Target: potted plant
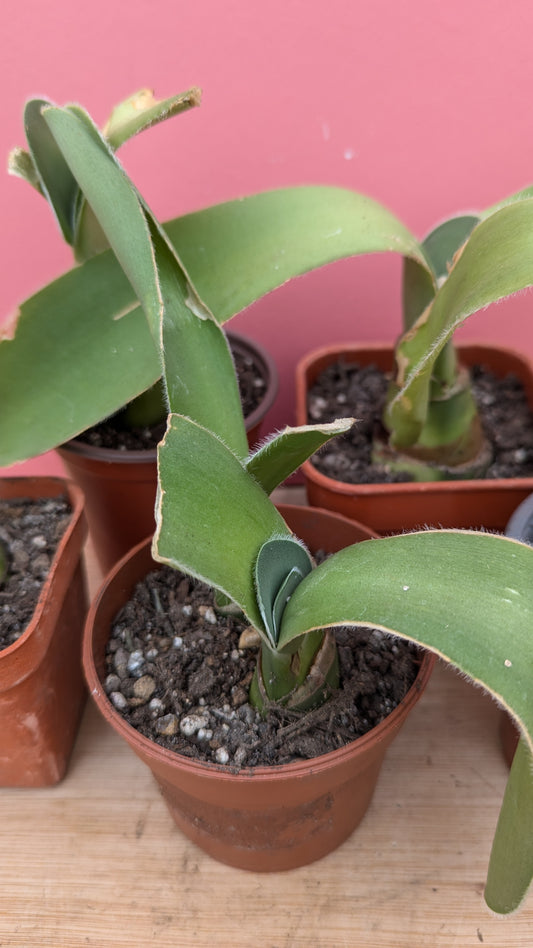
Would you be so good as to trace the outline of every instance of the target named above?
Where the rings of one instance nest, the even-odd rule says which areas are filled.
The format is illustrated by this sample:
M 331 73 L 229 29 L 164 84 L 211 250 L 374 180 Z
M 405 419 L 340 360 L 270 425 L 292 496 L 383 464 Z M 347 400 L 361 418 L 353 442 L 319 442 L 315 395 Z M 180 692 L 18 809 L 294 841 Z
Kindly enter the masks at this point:
M 87 597 L 82 555 L 86 532 L 83 497 L 79 488 L 59 478 L 33 477 L 29 478 L 0 478 L 0 718 L 0 786 L 35 787 L 54 784 L 64 776 L 79 724 L 86 694 L 81 665 L 81 641 L 87 606 Z
M 366 626 L 395 633 L 444 657 L 506 705 L 523 734 L 511 773 L 493 850 L 485 899 L 494 910 L 505 913 L 517 907 L 533 875 L 533 841 L 527 825 L 533 808 L 532 731 L 533 647 L 531 641 L 533 550 L 528 545 L 497 535 L 467 531 L 426 531 L 352 544 L 317 565 L 268 496 L 316 445 L 348 427 L 352 420 L 341 420 L 326 428 L 311 426 L 285 430 L 250 455 L 246 443 L 234 372 L 223 331 L 198 295 L 162 229 L 97 136 L 79 118 L 62 109 L 46 109 L 44 117 L 95 212 L 143 307 L 161 357 L 170 413 L 165 437 L 159 448 L 159 483 L 153 551 L 155 559 L 214 587 L 219 609 L 236 609 L 260 638 L 259 653 L 249 699 L 260 711 L 289 704 L 301 715 L 330 698 L 337 679 L 336 650 L 329 631 L 333 626 Z M 102 682 L 102 632 L 93 637 L 93 620 L 98 613 L 111 617 L 106 583 L 86 627 L 84 659 L 91 690 L 103 710 L 112 708 Z M 218 789 L 202 799 L 210 804 L 226 782 L 237 783 L 231 818 L 238 827 L 246 774 L 232 774 L 221 762 L 203 768 L 205 781 L 216 780 Z M 160 785 L 168 784 L 170 771 L 181 767 L 154 746 L 152 756 Z M 181 786 L 172 790 L 173 804 L 192 806 L 190 768 L 184 762 Z M 127 559 L 113 570 L 127 598 L 133 578 L 122 575 Z M 277 818 L 284 801 L 274 802 L 275 775 L 264 784 Z M 243 832 L 235 831 L 236 848 L 247 849 L 247 823 Z M 108 213 L 110 193 L 122 214 Z M 201 798 L 197 827 L 207 814 Z M 330 807 L 326 791 L 322 790 L 323 811 Z M 308 770 L 320 770 L 320 763 L 313 762 Z
M 490 345 L 453 345 L 452 334 L 468 315 L 532 282 L 533 260 L 529 238 L 530 188 L 477 216 L 467 215 L 452 218 L 435 228 L 422 243 L 428 267 L 427 271 L 406 258 L 404 263 L 403 332 L 396 344 L 329 346 L 306 355 L 296 369 L 297 422 L 302 424 L 309 416 L 326 420 L 332 410 L 355 414 L 367 413 L 358 431 L 334 447 L 335 456 L 324 454 L 303 464 L 310 502 L 362 518 L 382 533 L 427 524 L 503 530 L 512 510 L 533 487 L 533 370 L 525 355 Z M 516 418 L 504 420 L 502 402 L 508 387 L 511 417 L 519 410 L 515 380 L 523 384 L 525 425 L 531 429 L 531 449 L 515 440 L 512 464 L 503 472 L 502 460 L 511 456 L 505 431 Z M 486 404 L 476 404 L 471 371 L 476 366 L 502 380 L 512 375 L 513 382 L 501 383 L 497 394 L 480 392 Z M 494 401 L 499 403 L 493 440 L 503 446 L 498 457 L 485 432 Z M 359 396 L 356 387 L 359 378 L 364 380 Z
M 81 391 L 73 395 L 84 400 L 81 417 L 70 416 L 56 404 L 52 410 L 62 421 L 50 420 L 51 431 L 34 431 L 36 422 L 27 406 L 15 413 L 17 425 L 26 430 L 26 456 L 56 446 L 69 474 L 84 490 L 92 539 L 104 573 L 134 543 L 152 531 L 156 483 L 156 446 L 164 427 L 166 411 L 160 382 L 155 379 L 144 392 L 145 376 L 136 377 L 134 364 L 128 367 L 133 376 L 126 391 L 114 368 L 109 374 L 107 383 L 114 390 L 110 401 L 99 405 L 94 397 L 101 377 L 82 366 L 86 342 L 82 338 L 80 348 L 73 354 L 67 334 L 53 340 L 63 353 L 64 363 L 73 356 L 78 372 L 82 364 Z M 27 149 L 14 148 L 9 157 L 8 172 L 24 179 L 47 199 L 65 240 L 72 247 L 75 263 L 88 262 L 108 248 L 106 238 L 42 119 L 41 110 L 49 103 L 43 99 L 32 99 L 26 104 L 24 115 Z M 277 369 L 269 354 L 257 344 L 233 332 L 230 336 L 234 358 L 237 364 L 250 444 L 258 441 L 262 420 L 273 404 L 277 390 Z M 115 151 L 133 136 L 158 123 L 200 104 L 200 89 L 192 88 L 186 92 L 164 100 L 156 100 L 150 90 L 141 90 L 114 108 L 102 134 L 109 148 Z M 101 279 L 103 293 L 107 292 L 105 272 L 99 278 L 97 265 L 91 272 L 90 306 L 96 308 L 94 281 Z M 38 374 L 24 355 L 25 368 L 39 384 Z M 54 370 L 48 363 L 43 384 L 52 382 Z M 58 303 L 57 296 L 45 304 L 56 316 Z M 36 347 L 30 361 L 42 361 L 42 349 Z M 131 353 L 137 341 L 133 332 L 129 348 Z M 34 387 L 31 397 L 39 402 L 39 394 Z M 59 441 L 61 431 L 67 432 L 67 441 Z M 108 319 L 108 303 L 103 308 L 104 319 Z M 88 318 L 95 320 L 94 309 Z

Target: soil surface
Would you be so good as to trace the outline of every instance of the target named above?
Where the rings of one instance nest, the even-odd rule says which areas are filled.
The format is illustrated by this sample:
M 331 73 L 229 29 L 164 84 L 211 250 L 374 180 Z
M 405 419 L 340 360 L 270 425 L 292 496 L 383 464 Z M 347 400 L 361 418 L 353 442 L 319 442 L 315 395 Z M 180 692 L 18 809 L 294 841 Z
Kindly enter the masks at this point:
M 165 433 L 166 419 L 155 425 L 136 428 L 125 427 L 120 412 L 78 435 L 78 439 L 95 447 L 123 450 L 142 450 L 155 449 Z M 262 365 L 256 362 L 252 354 L 248 355 L 235 348 L 232 352 L 238 379 L 241 401 L 244 417 L 249 417 L 260 405 L 266 392 L 267 382 L 262 373 Z
M 0 584 L 0 650 L 14 643 L 24 632 L 31 619 L 59 542 L 69 522 L 71 509 L 67 498 L 52 498 L 35 501 L 31 499 L 0 500 L 0 543 L 7 552 L 8 569 L 5 581 Z
M 117 616 L 108 647 L 105 689 L 113 705 L 133 727 L 155 742 L 182 755 L 238 769 L 251 766 L 280 764 L 299 759 L 313 758 L 347 744 L 373 727 L 395 708 L 414 681 L 419 665 L 419 651 L 411 643 L 367 629 L 336 629 L 341 671 L 341 686 L 323 707 L 303 714 L 273 708 L 263 719 L 248 702 L 248 691 L 257 659 L 256 648 L 238 647 L 244 627 L 238 619 L 216 616 L 209 588 L 166 566 L 149 574 Z
M 308 395 L 308 416 L 312 423 L 330 422 L 340 417 L 355 417 L 359 421 L 348 434 L 334 439 L 322 448 L 312 459 L 314 466 L 325 475 L 346 483 L 376 483 L 405 481 L 410 479 L 408 475 L 390 472 L 385 468 L 371 463 L 372 438 L 375 432 L 381 430 L 381 418 L 387 392 L 388 378 L 374 366 L 361 367 L 355 364 L 341 362 L 331 366 L 319 376 Z M 472 370 L 473 392 L 486 436 L 493 449 L 493 461 L 486 475 L 489 478 L 533 477 L 533 417 L 521 382 L 512 374 L 501 380 L 481 365 Z

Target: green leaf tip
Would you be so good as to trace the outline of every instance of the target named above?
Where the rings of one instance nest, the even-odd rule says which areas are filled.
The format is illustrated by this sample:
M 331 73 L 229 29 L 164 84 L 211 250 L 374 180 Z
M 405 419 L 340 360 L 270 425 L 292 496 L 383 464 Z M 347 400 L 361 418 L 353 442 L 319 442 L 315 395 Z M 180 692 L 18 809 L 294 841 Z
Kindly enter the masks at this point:
M 126 141 L 139 133 L 160 123 L 173 116 L 200 105 L 202 93 L 200 88 L 194 86 L 185 92 L 160 100 L 155 98 L 153 90 L 145 88 L 135 93 L 122 102 L 115 106 L 102 131 L 112 147 L 116 149 Z
M 41 194 L 43 193 L 37 169 L 33 160 L 29 152 L 19 147 L 15 147 L 9 154 L 7 168 L 8 174 L 23 179 Z
M 497 826 L 492 848 L 487 881 L 484 895 L 486 903 L 492 911 L 502 915 L 508 915 L 519 909 L 530 889 L 533 876 L 533 759 L 529 748 L 524 740 L 520 740 L 514 758 Z
M 268 495 L 297 469 L 323 445 L 332 438 L 338 435 L 348 433 L 354 422 L 354 418 L 347 418 L 323 425 L 308 425 L 297 427 L 287 427 L 264 442 L 246 461 L 247 470 L 263 488 Z

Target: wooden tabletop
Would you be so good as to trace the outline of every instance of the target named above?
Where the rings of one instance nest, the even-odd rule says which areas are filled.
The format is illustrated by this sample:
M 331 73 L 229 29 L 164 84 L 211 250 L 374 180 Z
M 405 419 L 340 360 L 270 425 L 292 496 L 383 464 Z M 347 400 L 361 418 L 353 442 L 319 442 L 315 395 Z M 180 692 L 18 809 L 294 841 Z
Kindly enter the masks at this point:
M 56 788 L 37 790 L 0 789 L 0 948 L 112 948 L 193 948 L 249 948 L 255 944 L 269 948 L 458 948 L 485 945 L 494 948 L 530 948 L 533 944 L 533 895 L 519 914 L 505 920 L 492 915 L 481 900 L 490 847 L 507 775 L 497 736 L 498 711 L 488 698 L 439 664 L 427 690 L 387 756 L 372 806 L 361 826 L 340 849 L 316 864 L 286 873 L 258 874 L 229 868 L 213 861 L 182 836 L 170 818 L 149 772 L 102 720 L 92 703 L 88 703 L 67 776 Z

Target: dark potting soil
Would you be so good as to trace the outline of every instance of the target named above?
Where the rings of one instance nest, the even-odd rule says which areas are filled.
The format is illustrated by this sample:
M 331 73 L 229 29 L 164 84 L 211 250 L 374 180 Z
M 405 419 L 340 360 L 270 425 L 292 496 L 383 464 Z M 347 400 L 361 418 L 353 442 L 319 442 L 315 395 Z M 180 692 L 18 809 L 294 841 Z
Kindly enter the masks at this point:
M 304 714 L 274 709 L 263 719 L 248 702 L 248 691 L 258 655 L 255 648 L 239 647 L 244 626 L 238 619 L 217 616 L 209 588 L 166 566 L 149 574 L 117 616 L 108 646 L 105 689 L 113 705 L 134 728 L 155 742 L 182 755 L 239 769 L 252 766 L 281 764 L 298 759 L 313 758 L 347 744 L 372 728 L 394 709 L 415 680 L 419 664 L 419 651 L 410 643 L 369 629 L 336 629 L 342 684 L 323 707 Z
M 340 362 L 327 368 L 317 379 L 308 394 L 308 416 L 312 423 L 325 423 L 340 417 L 353 417 L 359 420 L 347 434 L 334 439 L 313 456 L 312 463 L 322 474 L 347 483 L 389 483 L 410 480 L 407 475 L 392 472 L 371 462 L 372 440 L 374 432 L 379 429 L 387 391 L 388 379 L 375 365 L 361 367 L 356 364 Z M 493 461 L 485 477 L 492 478 L 533 477 L 533 417 L 521 382 L 513 375 L 500 379 L 481 365 L 472 369 L 473 391 L 485 434 L 493 449 Z
M 7 552 L 8 568 L 4 583 L 0 583 L 0 650 L 14 643 L 24 632 L 31 619 L 59 542 L 69 522 L 71 509 L 67 498 L 59 497 L 39 500 L 27 499 L 0 500 L 0 543 Z
M 123 450 L 142 450 L 155 449 L 163 437 L 166 426 L 166 420 L 155 425 L 133 428 L 124 427 L 120 412 L 78 435 L 78 439 L 95 447 Z M 263 375 L 262 367 L 254 358 L 252 352 L 248 355 L 235 348 L 232 352 L 236 369 L 243 412 L 245 418 L 249 417 L 260 405 L 266 392 L 267 382 Z

